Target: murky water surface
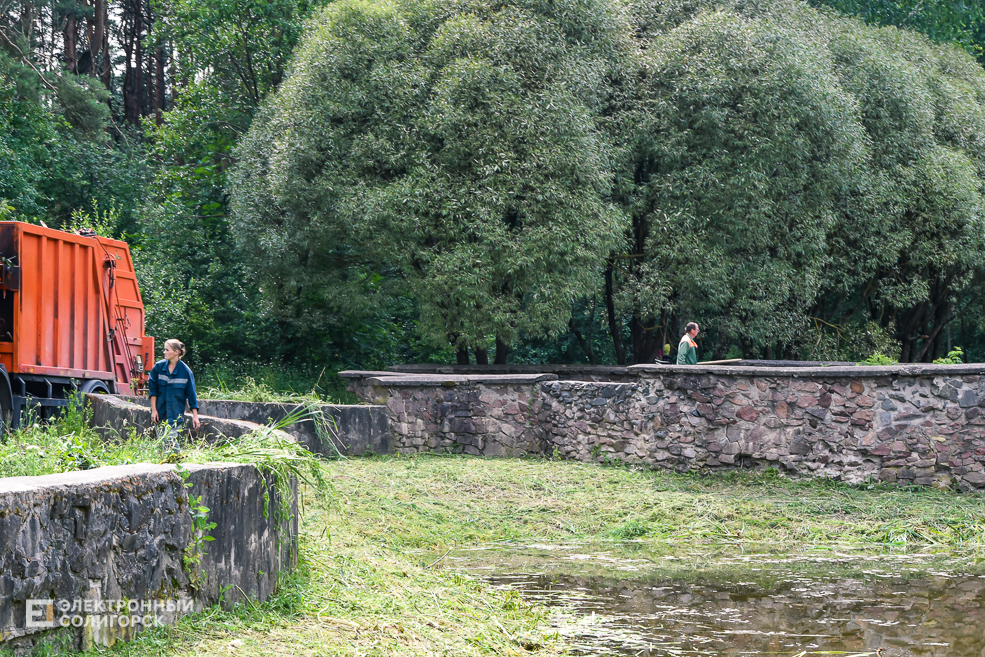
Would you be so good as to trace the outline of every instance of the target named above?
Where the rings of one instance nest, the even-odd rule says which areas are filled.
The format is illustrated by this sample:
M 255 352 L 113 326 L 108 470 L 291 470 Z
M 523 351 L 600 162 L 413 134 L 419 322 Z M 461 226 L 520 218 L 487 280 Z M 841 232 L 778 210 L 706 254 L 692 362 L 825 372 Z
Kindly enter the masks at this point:
M 700 551 L 674 556 L 648 554 L 634 546 L 530 545 L 492 547 L 450 553 L 450 563 L 482 575 L 494 586 L 515 589 L 526 599 L 543 603 L 551 609 L 551 623 L 578 655 L 725 655 L 780 654 L 798 656 L 828 654 L 896 656 L 900 655 L 985 656 L 985 567 L 975 559 L 922 554 L 864 556 L 841 552 L 789 555 L 737 553 L 738 549 Z

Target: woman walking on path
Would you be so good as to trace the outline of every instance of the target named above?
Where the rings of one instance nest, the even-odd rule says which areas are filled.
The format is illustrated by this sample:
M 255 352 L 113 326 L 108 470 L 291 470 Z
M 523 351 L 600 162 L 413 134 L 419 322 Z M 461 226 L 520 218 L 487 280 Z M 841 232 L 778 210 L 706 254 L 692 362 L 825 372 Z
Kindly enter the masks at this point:
M 170 451 L 178 451 L 177 437 L 178 431 L 183 425 L 186 403 L 191 408 L 193 428 L 197 430 L 202 426 L 198 416 L 198 404 L 194 376 L 189 367 L 179 359 L 185 354 L 184 345 L 177 339 L 168 339 L 164 345 L 164 359 L 157 362 L 151 371 L 148 381 L 148 388 L 151 406 L 151 419 L 154 424 L 164 419 L 170 429 L 169 436 L 165 441 L 165 450 Z

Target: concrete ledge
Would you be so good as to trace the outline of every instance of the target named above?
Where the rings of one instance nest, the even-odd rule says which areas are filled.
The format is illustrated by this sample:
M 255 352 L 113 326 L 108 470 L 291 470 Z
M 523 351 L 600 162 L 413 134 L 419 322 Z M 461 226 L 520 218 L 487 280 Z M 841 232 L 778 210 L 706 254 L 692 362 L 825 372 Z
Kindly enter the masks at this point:
M 332 421 L 320 431 L 311 418 L 284 427 L 284 434 L 296 440 L 311 452 L 327 456 L 348 455 L 356 456 L 371 453 L 383 454 L 391 451 L 388 415 L 384 407 L 368 405 L 324 405 L 316 407 Z M 264 430 L 303 407 L 298 404 L 247 402 L 224 400 L 199 400 L 199 417 L 203 425 L 199 433 L 211 441 L 221 436 L 236 438 L 253 431 Z M 92 409 L 92 426 L 106 437 L 125 432 L 132 426 L 141 432 L 151 429 L 149 399 L 137 397 L 126 398 L 113 395 L 89 395 L 89 402 Z M 186 413 L 186 427 L 190 421 L 190 413 Z
M 125 435 L 133 427 L 140 433 L 154 430 L 154 425 L 151 421 L 149 402 L 146 398 L 129 398 L 105 394 L 88 394 L 87 400 L 92 411 L 91 426 L 105 438 L 110 438 Z M 199 417 L 202 427 L 195 435 L 211 443 L 221 438 L 237 438 L 255 431 L 268 429 L 265 425 L 234 419 L 205 415 L 200 411 Z M 288 440 L 296 440 L 290 433 L 274 430 Z M 191 413 L 186 413 L 186 426 L 191 427 Z
M 26 652 L 55 633 L 66 635 L 76 650 L 98 645 L 109 646 L 134 634 L 133 628 L 85 623 L 80 627 L 27 627 L 27 599 L 78 601 L 92 605 L 85 615 L 92 621 L 98 603 L 113 600 L 174 604 L 159 614 L 162 621 L 170 624 L 182 615 L 221 601 L 227 606 L 248 600 L 264 600 L 273 593 L 280 570 L 294 566 L 297 529 L 296 492 L 289 518 L 279 517 L 277 491 L 253 465 L 219 463 L 185 466 L 187 483 L 174 465 L 126 465 L 49 476 L 0 479 L 0 643 Z M 200 497 L 200 504 L 209 508 L 208 521 L 218 525 L 208 532 L 214 542 L 196 541 L 190 500 Z M 205 549 L 199 564 L 188 557 Z
M 392 373 L 421 374 L 450 374 L 470 377 L 475 376 L 517 374 L 557 374 L 559 378 L 573 380 L 620 380 L 631 375 L 625 366 L 570 364 L 535 365 L 531 364 L 481 365 L 410 364 L 409 364 L 389 366 L 387 370 Z
M 391 452 L 389 425 L 389 420 L 385 407 L 370 405 L 322 405 L 315 407 L 335 423 L 319 431 L 313 419 L 305 419 L 284 428 L 286 432 L 295 436 L 309 451 L 327 456 L 345 455 L 357 456 L 369 453 L 382 454 Z M 286 403 L 247 402 L 228 400 L 199 400 L 201 413 L 230 420 L 243 421 L 263 426 L 279 422 L 290 414 L 303 409 L 303 405 Z
M 985 374 L 985 364 L 972 364 L 944 365 L 922 364 L 903 364 L 888 366 L 842 366 L 820 367 L 776 367 L 713 365 L 634 365 L 626 368 L 631 372 L 644 376 L 664 376 L 670 374 L 712 374 L 728 376 L 771 377 L 816 378 L 869 378 L 891 376 L 940 376 L 980 375 Z
M 558 380 L 558 374 L 548 373 L 516 374 L 471 374 L 467 375 L 457 374 L 407 374 L 396 372 L 369 372 L 347 371 L 339 375 L 345 374 L 345 378 L 356 379 L 362 379 L 366 384 L 399 387 L 437 387 L 444 386 L 448 387 L 474 385 L 531 385 L 544 381 Z

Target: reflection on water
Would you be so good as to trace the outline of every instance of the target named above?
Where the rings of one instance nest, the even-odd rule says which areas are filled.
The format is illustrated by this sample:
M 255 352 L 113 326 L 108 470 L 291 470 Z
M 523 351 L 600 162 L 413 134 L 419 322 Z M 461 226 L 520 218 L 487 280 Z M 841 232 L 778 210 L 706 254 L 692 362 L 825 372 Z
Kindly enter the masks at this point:
M 971 656 L 985 657 L 985 574 L 949 572 L 939 563 L 915 563 L 912 556 L 905 559 L 871 558 L 866 559 L 744 558 L 727 564 L 714 560 L 683 575 L 631 565 L 635 560 L 595 555 L 594 561 L 608 559 L 617 566 L 602 574 L 590 574 L 591 555 L 573 555 L 560 550 L 532 559 L 529 548 L 518 555 L 526 574 L 503 573 L 509 559 L 502 554 L 487 578 L 493 585 L 518 589 L 526 598 L 552 607 L 552 623 L 578 654 L 674 655 L 691 654 L 820 654 L 830 650 L 848 654 Z

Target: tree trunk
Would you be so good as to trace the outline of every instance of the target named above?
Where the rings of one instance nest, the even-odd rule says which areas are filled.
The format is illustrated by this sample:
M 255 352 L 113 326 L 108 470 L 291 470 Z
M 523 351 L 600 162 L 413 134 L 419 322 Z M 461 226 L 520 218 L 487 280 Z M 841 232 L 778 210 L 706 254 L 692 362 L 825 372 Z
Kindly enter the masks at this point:
M 510 349 L 508 344 L 497 335 L 495 343 L 496 347 L 495 359 L 494 364 L 499 365 L 503 365 L 507 364 L 507 360 Z
M 33 10 L 34 8 L 31 0 L 25 0 L 21 6 L 21 15 L 20 19 L 21 25 L 21 29 L 28 47 L 27 53 L 29 57 L 33 49 Z
M 932 360 L 937 348 L 938 338 L 942 330 L 953 318 L 951 311 L 951 303 L 945 302 L 936 309 L 934 315 L 935 326 L 927 337 L 921 350 L 914 360 L 914 362 L 919 362 L 924 361 L 926 356 L 927 363 Z
M 132 123 L 138 125 L 143 112 L 145 89 L 143 71 L 143 5 L 142 0 L 134 0 L 133 28 L 134 40 L 133 92 Z
M 484 348 L 475 348 L 474 351 L 477 365 L 489 365 L 487 350 Z
M 102 70 L 100 74 L 101 79 L 104 85 L 108 90 L 112 88 L 112 70 L 109 45 L 108 12 L 107 4 L 103 1 L 103 17 L 102 22 L 104 26 L 102 47 L 103 63 Z
M 593 351 L 590 343 L 585 340 L 585 339 L 575 326 L 572 318 L 570 318 L 568 325 L 569 329 L 575 336 L 584 352 L 588 358 L 591 365 L 595 365 L 596 363 Z
M 631 330 L 633 354 L 633 363 L 654 363 L 660 346 L 655 331 L 656 318 L 651 316 L 645 317 L 641 316 L 637 308 L 633 313 Z
M 456 351 L 457 363 L 459 365 L 468 365 L 470 364 L 468 348 L 463 345 L 458 347 Z
M 156 73 L 155 77 L 156 85 L 156 91 L 155 95 L 156 101 L 156 121 L 157 125 L 163 124 L 163 113 L 166 108 L 165 63 L 166 65 L 166 52 L 163 44 L 159 44 L 156 50 Z
M 77 19 L 73 14 L 66 17 L 63 30 L 65 66 L 69 72 L 74 73 L 77 71 Z
M 614 304 L 614 285 L 613 280 L 614 274 L 611 262 L 605 271 L 605 290 L 606 304 L 610 333 L 612 337 L 617 363 L 622 366 L 626 364 L 625 354 L 621 340 L 621 332 L 619 329 Z
M 90 49 L 92 65 L 90 72 L 91 77 L 98 77 L 97 66 L 98 56 L 104 44 L 104 40 L 106 29 L 106 22 L 107 12 L 105 0 L 94 0 L 93 14 L 93 18 L 88 20 L 90 27 L 89 31 L 90 41 Z
M 123 45 L 125 56 L 125 68 L 123 85 L 124 105 L 124 115 L 126 120 L 133 125 L 139 124 L 139 104 L 137 98 L 139 86 L 138 81 L 140 65 L 136 67 L 137 72 L 135 74 L 134 59 L 139 19 L 133 6 L 127 6 L 130 11 L 128 25 L 124 30 L 125 34 Z M 139 0 L 136 1 L 139 6 Z
M 909 312 L 905 312 L 901 316 L 897 334 L 902 344 L 902 348 L 900 362 L 912 362 L 912 357 L 916 350 L 916 341 L 920 338 L 925 321 L 924 317 L 927 305 L 927 301 L 921 301 L 914 309 Z

